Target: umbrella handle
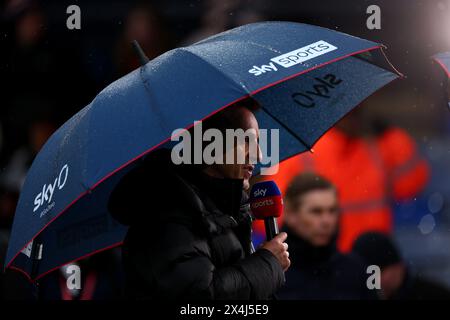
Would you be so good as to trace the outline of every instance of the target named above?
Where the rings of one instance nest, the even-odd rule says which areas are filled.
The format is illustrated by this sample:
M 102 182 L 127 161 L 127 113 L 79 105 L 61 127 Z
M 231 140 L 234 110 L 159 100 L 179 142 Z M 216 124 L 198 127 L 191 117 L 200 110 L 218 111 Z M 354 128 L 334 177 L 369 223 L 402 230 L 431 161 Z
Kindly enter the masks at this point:
M 31 279 L 35 279 L 36 276 L 38 271 L 39 263 L 42 258 L 43 245 L 42 243 L 38 241 L 38 237 L 33 240 L 33 241 L 31 253 L 32 261 L 32 267 L 30 277 L 31 275 Z
M 31 254 L 30 256 L 32 260 L 32 264 L 31 268 L 30 277 L 33 283 L 34 290 L 33 295 L 35 296 L 36 300 L 40 300 L 40 293 L 39 284 L 37 280 L 35 280 L 38 274 L 38 270 L 39 264 L 42 259 L 43 244 L 39 241 L 39 236 L 37 236 L 33 241 L 32 245 Z

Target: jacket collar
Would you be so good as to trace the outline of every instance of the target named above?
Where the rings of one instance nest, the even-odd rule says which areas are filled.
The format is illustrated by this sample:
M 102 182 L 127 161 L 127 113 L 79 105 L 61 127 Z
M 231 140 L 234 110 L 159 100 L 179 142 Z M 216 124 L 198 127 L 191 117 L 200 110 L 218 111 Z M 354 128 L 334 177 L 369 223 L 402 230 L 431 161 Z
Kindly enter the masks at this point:
M 223 213 L 232 216 L 236 216 L 239 211 L 240 206 L 243 199 L 243 179 L 238 179 L 214 178 L 200 171 L 201 172 L 197 172 L 196 176 L 190 177 L 192 183 L 202 195 L 208 198 L 214 203 L 214 207 Z
M 214 178 L 197 169 L 182 167 L 177 170 L 178 179 L 183 183 L 188 190 L 185 196 L 192 205 L 191 207 L 196 213 L 200 212 L 204 223 L 210 233 L 220 233 L 226 228 L 234 228 L 240 225 L 251 226 L 251 221 L 250 208 L 248 204 L 248 197 L 243 188 L 243 179 L 228 179 Z

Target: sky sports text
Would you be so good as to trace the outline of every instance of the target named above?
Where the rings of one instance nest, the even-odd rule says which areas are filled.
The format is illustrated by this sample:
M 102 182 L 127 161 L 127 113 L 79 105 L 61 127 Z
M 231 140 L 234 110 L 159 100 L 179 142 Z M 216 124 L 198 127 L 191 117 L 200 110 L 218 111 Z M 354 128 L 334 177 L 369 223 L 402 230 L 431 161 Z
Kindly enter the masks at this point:
M 274 174 L 278 171 L 279 153 L 279 129 L 260 129 L 258 135 L 255 129 L 225 129 L 225 136 L 222 131 L 214 128 L 209 128 L 203 132 L 202 121 L 194 121 L 193 136 L 190 131 L 183 129 L 177 129 L 172 132 L 171 141 L 179 142 L 172 148 L 171 155 L 171 159 L 173 163 L 177 165 L 184 164 L 204 164 L 208 165 L 217 164 L 258 164 L 262 165 L 260 174 L 265 175 Z
M 278 71 L 277 65 L 287 68 L 312 59 L 329 52 L 333 51 L 337 49 L 337 47 L 323 40 L 321 40 L 316 42 L 270 59 L 272 62 L 265 64 L 261 66 L 253 66 L 248 72 L 256 76 L 258 76 L 267 72 Z

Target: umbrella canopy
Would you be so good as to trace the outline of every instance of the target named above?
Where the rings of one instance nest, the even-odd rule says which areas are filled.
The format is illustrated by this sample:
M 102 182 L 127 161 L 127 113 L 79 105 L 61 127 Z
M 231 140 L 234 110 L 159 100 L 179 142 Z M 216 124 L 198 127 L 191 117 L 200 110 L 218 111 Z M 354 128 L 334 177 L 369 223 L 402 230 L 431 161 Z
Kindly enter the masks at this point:
M 309 149 L 330 127 L 372 93 L 398 77 L 386 60 L 379 44 L 320 27 L 290 22 L 264 22 L 239 27 L 191 45 L 169 51 L 108 86 L 87 106 L 76 114 L 54 133 L 36 157 L 26 178 L 16 211 L 6 262 L 7 267 L 21 271 L 34 280 L 69 262 L 121 244 L 127 229 L 112 219 L 107 211 L 107 202 L 111 192 L 120 179 L 136 165 L 142 157 L 159 147 L 166 146 L 174 129 L 191 127 L 195 120 L 202 120 L 239 101 L 251 97 L 261 104 L 262 112 L 257 112 L 260 128 L 280 129 L 280 160 Z

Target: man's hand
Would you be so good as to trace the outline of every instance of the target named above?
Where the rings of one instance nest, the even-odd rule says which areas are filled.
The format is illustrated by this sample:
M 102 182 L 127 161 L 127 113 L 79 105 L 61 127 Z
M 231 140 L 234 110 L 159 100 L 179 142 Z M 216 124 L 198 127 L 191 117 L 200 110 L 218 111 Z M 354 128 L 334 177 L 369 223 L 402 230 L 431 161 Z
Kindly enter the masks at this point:
M 289 259 L 288 244 L 284 242 L 287 238 L 287 234 L 284 232 L 282 232 L 276 236 L 271 240 L 262 244 L 261 248 L 267 249 L 268 250 L 277 258 L 281 265 L 283 269 L 283 271 L 285 271 L 289 268 L 290 264 L 291 263 Z

